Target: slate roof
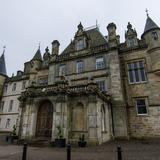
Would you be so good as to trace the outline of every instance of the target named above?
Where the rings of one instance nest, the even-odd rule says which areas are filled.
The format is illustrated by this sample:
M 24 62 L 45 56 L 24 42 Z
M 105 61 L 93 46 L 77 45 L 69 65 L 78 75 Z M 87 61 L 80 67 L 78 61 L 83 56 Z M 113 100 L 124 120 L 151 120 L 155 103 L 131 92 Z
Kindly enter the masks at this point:
M 0 58 L 0 75 L 4 75 L 7 76 L 6 68 L 5 61 L 4 53 L 3 53 Z
M 88 38 L 89 36 L 90 42 L 90 47 L 93 48 L 97 46 L 104 45 L 108 42 L 107 41 L 106 38 L 102 35 L 98 28 L 92 28 L 94 29 L 86 30 L 85 32 L 87 36 Z M 67 53 L 75 51 L 75 40 L 73 40 L 66 48 L 61 54 L 67 54 Z
M 153 29 L 158 29 L 156 28 L 160 29 L 156 23 L 148 16 L 146 22 L 144 32 L 143 34 Z
M 39 48 L 35 54 L 32 60 L 38 60 L 42 61 L 42 58 L 40 48 Z

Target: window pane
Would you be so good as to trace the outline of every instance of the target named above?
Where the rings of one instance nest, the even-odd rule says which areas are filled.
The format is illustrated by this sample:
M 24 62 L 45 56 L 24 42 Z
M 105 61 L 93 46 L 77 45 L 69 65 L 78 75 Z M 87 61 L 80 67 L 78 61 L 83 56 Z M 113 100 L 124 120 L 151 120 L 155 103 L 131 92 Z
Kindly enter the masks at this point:
M 144 81 L 146 81 L 146 78 L 144 69 L 140 69 L 141 80 Z
M 138 99 L 137 101 L 137 105 L 145 105 L 145 99 Z
M 133 71 L 135 72 L 135 81 L 138 82 L 140 81 L 139 77 L 138 70 Z
M 96 61 L 96 69 L 100 69 L 104 68 L 104 61 L 102 57 L 101 58 L 97 58 Z
M 97 83 L 100 90 L 102 91 L 106 91 L 105 85 L 105 81 L 98 81 Z
M 78 62 L 77 63 L 77 73 L 79 73 L 83 72 L 83 63 L 84 62 L 80 61 Z
M 147 114 L 147 110 L 146 103 L 145 99 L 138 99 L 136 100 L 137 110 L 138 114 Z
M 65 75 L 65 65 L 61 65 L 60 67 L 59 65 L 59 76 L 61 76 Z
M 134 62 L 134 69 L 138 69 L 138 63 L 136 62 Z
M 132 63 L 129 63 L 128 65 L 128 69 L 131 70 L 132 70 Z
M 139 67 L 142 68 L 144 67 L 144 65 L 142 61 L 139 62 Z
M 131 69 L 129 72 L 129 80 L 130 82 L 134 82 L 133 73 Z
M 138 114 L 147 114 L 147 111 L 146 106 L 139 106 L 138 109 Z

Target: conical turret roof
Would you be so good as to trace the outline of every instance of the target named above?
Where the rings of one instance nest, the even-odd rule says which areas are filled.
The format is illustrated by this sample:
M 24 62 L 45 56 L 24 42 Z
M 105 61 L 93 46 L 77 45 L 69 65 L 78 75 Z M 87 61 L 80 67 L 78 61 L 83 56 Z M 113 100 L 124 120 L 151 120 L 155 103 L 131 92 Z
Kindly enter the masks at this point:
M 7 76 L 6 67 L 5 60 L 4 53 L 3 53 L 0 58 L 0 75 L 3 75 Z
M 144 31 L 143 35 L 147 32 L 154 29 L 160 29 L 158 25 L 148 16 L 147 17 L 147 18 Z
M 38 48 L 38 49 L 34 56 L 32 60 L 37 60 L 42 61 L 42 58 L 40 48 Z

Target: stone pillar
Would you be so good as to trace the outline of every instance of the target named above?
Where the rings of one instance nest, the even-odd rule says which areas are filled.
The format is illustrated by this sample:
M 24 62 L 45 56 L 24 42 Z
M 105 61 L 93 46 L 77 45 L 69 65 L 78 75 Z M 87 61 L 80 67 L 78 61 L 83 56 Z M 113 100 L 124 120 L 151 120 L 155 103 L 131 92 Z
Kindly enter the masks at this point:
M 98 123 L 98 113 L 97 115 L 98 109 L 96 103 L 96 96 L 94 95 L 90 95 L 89 97 L 88 112 L 88 135 L 89 143 L 94 144 L 92 145 L 96 145 L 100 142 L 98 142 L 99 140 L 99 136 L 100 136 L 98 132 L 99 127 L 100 127 Z
M 66 137 L 66 140 L 68 136 L 67 129 L 67 109 L 66 96 L 62 94 L 58 95 L 57 94 L 57 98 L 55 106 L 55 112 L 52 114 L 54 114 L 53 117 L 52 135 L 52 139 L 53 141 L 56 137 L 57 139 L 57 126 L 61 126 L 61 127 L 63 131 L 63 135 L 65 139 Z

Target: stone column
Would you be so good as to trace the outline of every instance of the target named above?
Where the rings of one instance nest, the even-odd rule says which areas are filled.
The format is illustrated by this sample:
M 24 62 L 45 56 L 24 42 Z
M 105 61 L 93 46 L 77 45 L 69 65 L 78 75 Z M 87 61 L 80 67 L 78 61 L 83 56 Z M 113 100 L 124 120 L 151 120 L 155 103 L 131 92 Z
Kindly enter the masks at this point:
M 98 144 L 98 135 L 99 137 L 98 133 L 99 134 L 97 131 L 99 127 L 98 122 L 98 113 L 97 115 L 98 109 L 96 103 L 97 102 L 96 97 L 95 95 L 90 95 L 89 97 L 88 112 L 88 133 L 89 143 L 97 145 L 95 144 Z
M 66 96 L 62 94 L 58 95 L 57 94 L 57 99 L 55 105 L 55 112 L 53 114 L 53 121 L 52 132 L 53 130 L 52 135 L 52 140 L 55 140 L 53 139 L 57 138 L 57 126 L 61 126 L 62 130 L 63 130 L 63 134 L 64 138 L 67 138 L 68 134 L 67 133 L 67 109 Z

